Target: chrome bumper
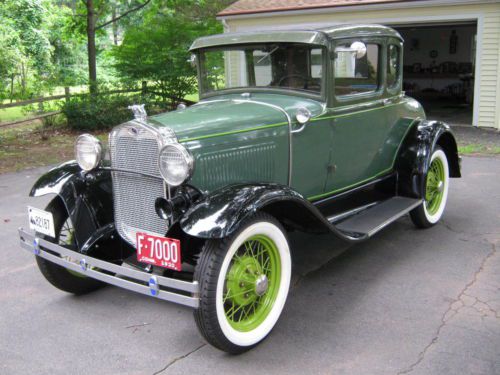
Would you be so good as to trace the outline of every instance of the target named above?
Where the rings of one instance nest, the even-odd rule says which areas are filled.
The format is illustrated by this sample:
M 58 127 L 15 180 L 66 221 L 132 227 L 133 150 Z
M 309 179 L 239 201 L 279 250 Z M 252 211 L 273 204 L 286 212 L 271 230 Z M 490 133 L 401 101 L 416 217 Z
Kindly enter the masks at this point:
M 45 240 L 25 231 L 23 228 L 19 228 L 20 243 L 22 247 L 36 255 L 70 270 L 106 283 L 164 300 L 196 308 L 199 306 L 199 286 L 197 281 L 189 282 L 151 274 L 141 271 L 128 268 L 94 258 L 63 247 Z M 178 293 L 172 290 L 184 292 L 184 294 Z

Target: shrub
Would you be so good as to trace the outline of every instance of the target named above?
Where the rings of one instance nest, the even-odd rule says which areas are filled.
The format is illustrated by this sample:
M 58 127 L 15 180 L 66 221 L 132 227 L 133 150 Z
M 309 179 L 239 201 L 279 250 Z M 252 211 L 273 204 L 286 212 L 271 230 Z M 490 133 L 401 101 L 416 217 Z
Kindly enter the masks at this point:
M 127 107 L 133 103 L 133 98 L 123 95 L 102 94 L 92 97 L 89 95 L 74 97 L 63 104 L 62 111 L 65 115 L 67 119 L 67 124 L 69 128 L 79 130 L 89 130 L 108 129 L 114 126 L 129 120 L 133 117 L 132 113 Z

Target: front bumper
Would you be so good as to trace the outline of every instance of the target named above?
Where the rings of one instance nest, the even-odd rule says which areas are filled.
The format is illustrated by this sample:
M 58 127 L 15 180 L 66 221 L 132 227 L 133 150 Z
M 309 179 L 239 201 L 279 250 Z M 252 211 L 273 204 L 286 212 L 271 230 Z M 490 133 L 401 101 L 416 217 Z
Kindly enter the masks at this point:
M 25 231 L 22 227 L 18 229 L 21 247 L 51 262 L 70 270 L 106 283 L 164 300 L 196 308 L 199 306 L 199 286 L 197 281 L 189 282 L 152 274 L 118 265 L 97 259 L 63 247 L 45 240 Z

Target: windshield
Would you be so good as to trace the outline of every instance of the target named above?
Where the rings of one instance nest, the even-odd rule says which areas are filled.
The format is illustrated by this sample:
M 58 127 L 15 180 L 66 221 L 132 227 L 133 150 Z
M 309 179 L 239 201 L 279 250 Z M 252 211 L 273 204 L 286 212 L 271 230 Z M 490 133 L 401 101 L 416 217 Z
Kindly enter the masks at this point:
M 204 49 L 199 52 L 202 93 L 209 93 L 232 88 L 270 88 L 291 89 L 320 95 L 323 83 L 323 59 L 324 53 L 322 47 L 302 44 L 282 43 L 268 43 L 270 44 L 247 46 L 228 46 Z

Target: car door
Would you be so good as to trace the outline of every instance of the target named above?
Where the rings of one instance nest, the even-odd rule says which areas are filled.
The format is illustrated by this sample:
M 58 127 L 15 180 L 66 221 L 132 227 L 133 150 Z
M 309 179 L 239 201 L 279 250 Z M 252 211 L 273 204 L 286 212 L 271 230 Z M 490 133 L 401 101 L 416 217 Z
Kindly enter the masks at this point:
M 343 39 L 335 43 L 335 53 L 333 67 L 334 81 L 332 96 L 334 108 L 331 112 L 332 142 L 332 154 L 326 188 L 326 192 L 334 193 L 368 181 L 389 171 L 391 166 L 384 157 L 385 143 L 392 126 L 387 120 L 387 103 L 385 95 L 384 71 L 385 57 L 385 41 L 381 38 Z
M 313 121 L 308 122 L 303 126 L 297 123 L 294 115 L 292 115 L 292 120 L 293 124 L 291 138 L 291 186 L 297 191 L 308 198 L 320 194 L 324 192 L 327 175 L 327 167 L 331 156 L 332 136 L 332 130 L 329 119 L 323 119 L 322 113 L 324 106 L 323 100 L 317 99 L 313 101 L 304 99 L 301 103 L 297 97 L 296 104 L 293 113 L 295 113 L 297 108 L 309 108 L 314 116 L 318 117 Z M 322 80 L 324 86 L 328 77 L 325 73 L 328 69 L 326 48 L 311 48 L 311 62 L 309 70 L 310 81 L 318 81 Z M 326 91 L 323 86 L 322 95 Z

